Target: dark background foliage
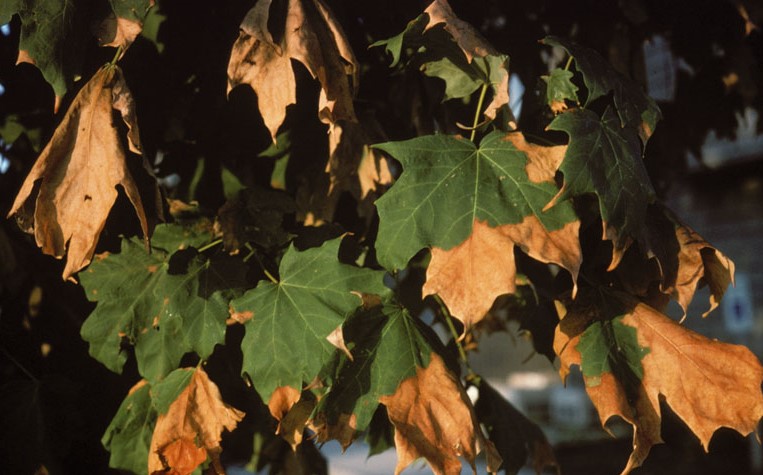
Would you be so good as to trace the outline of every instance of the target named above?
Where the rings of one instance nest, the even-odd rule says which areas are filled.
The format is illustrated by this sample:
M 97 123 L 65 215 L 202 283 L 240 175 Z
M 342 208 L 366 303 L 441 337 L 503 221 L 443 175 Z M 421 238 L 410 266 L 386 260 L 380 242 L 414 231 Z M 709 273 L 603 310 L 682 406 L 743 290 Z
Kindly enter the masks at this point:
M 549 34 L 570 38 L 597 50 L 620 71 L 644 84 L 643 41 L 658 33 L 670 39 L 674 55 L 683 58 L 695 73 L 679 72 L 675 101 L 660 104 L 664 117 L 647 148 L 646 162 L 658 193 L 664 193 L 673 181 L 685 174 L 685 151 L 698 151 L 709 129 L 714 129 L 722 136 L 731 136 L 736 125 L 735 114 L 748 105 L 761 110 L 763 79 L 763 34 L 758 28 L 747 35 L 735 2 L 722 0 L 515 0 L 452 0 L 452 5 L 459 17 L 478 27 L 495 48 L 511 56 L 511 70 L 526 86 L 520 127 L 529 132 L 540 131 L 551 117 L 542 99 L 541 75 L 547 73 L 538 40 Z M 86 343 L 79 337 L 79 328 L 92 308 L 78 285 L 60 280 L 62 263 L 39 253 L 32 237 L 23 234 L 11 220 L 1 220 L 0 233 L 0 473 L 31 474 L 42 464 L 51 473 L 107 473 L 108 455 L 98 440 L 131 384 L 139 378 L 132 359 L 122 376 L 114 375 L 88 356 Z M 120 63 L 136 99 L 145 153 L 155 166 L 168 197 L 198 202 L 203 213 L 213 215 L 225 201 L 222 168 L 228 169 L 246 186 L 268 187 L 276 159 L 257 156 L 270 146 L 270 137 L 257 112 L 255 94 L 248 88 L 237 88 L 226 98 L 226 68 L 231 46 L 238 33 L 238 25 L 253 1 L 159 0 L 158 13 L 165 17 L 155 39 L 139 38 Z M 405 0 L 329 0 L 362 66 L 356 106 L 363 121 L 379 124 L 377 140 L 399 140 L 440 130 L 456 133 L 455 122 L 469 123 L 472 110 L 463 104 L 440 104 L 443 83 L 410 70 L 390 70 L 382 48 L 368 49 L 370 43 L 399 33 L 429 2 Z M 25 131 L 13 144 L 0 143 L 0 149 L 10 168 L 0 175 L 0 212 L 5 216 L 22 181 L 75 93 L 68 93 L 58 114 L 53 114 L 53 92 L 32 65 L 15 66 L 19 29 L 15 18 L 8 36 L 0 36 L 0 124 L 14 115 Z M 299 129 L 300 139 L 293 142 L 286 177 L 286 189 L 297 196 L 312 176 L 322 173 L 327 145 L 325 127 L 315 117 L 318 86 L 297 63 L 299 100 L 289 113 L 284 129 Z M 230 460 L 248 460 L 253 433 L 269 430 L 267 414 L 252 391 L 223 394 L 230 403 L 251 413 L 223 454 Z M 139 226 L 122 195 L 101 236 L 99 251 L 118 249 L 119 235 L 139 233 Z M 372 239 L 376 223 L 358 218 L 353 198 L 349 194 L 341 198 L 335 221 L 345 229 Z M 87 78 L 114 54 L 91 39 L 84 50 L 81 77 Z M 210 363 L 210 371 L 236 379 L 240 371 L 227 365 L 224 351 L 237 360 L 237 343 L 218 350 Z M 275 460 L 289 455 L 284 445 L 273 441 L 264 457 Z M 658 447 L 644 471 L 671 464 Z M 752 21 L 761 20 L 761 3 L 746 2 Z M 569 463 L 591 457 L 579 446 Z M 739 81 L 728 87 L 723 79 L 734 72 Z M 300 456 L 316 457 L 308 443 Z M 728 455 L 740 449 L 730 437 Z M 628 453 L 620 442 L 610 453 Z M 606 456 L 597 465 L 608 474 Z M 726 464 L 741 463 L 742 457 L 731 457 Z M 242 338 L 232 330 L 228 339 Z M 717 473 L 734 471 L 727 465 Z M 697 456 L 685 452 L 684 461 Z

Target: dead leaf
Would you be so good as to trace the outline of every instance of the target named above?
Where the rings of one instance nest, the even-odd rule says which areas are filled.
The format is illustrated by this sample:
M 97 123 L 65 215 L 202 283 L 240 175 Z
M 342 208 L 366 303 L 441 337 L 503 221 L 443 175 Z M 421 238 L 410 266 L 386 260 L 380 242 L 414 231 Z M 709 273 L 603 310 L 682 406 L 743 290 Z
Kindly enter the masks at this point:
M 344 452 L 352 443 L 356 436 L 357 430 L 356 416 L 353 414 L 339 414 L 335 423 L 331 424 L 326 420 L 325 413 L 319 413 L 315 420 L 311 422 L 310 427 L 315 432 L 317 441 L 321 443 L 331 440 L 338 440 Z
M 680 247 L 675 283 L 664 288 L 664 292 L 673 296 L 682 308 L 685 314 L 698 286 L 702 284 L 708 284 L 710 292 L 710 308 L 701 315 L 705 317 L 718 306 L 728 286 L 734 282 L 734 263 L 727 257 L 708 243 L 697 233 L 689 227 L 680 223 L 676 223 L 675 234 Z
M 348 358 L 351 362 L 354 359 L 349 349 L 346 345 L 343 333 L 343 325 L 340 324 L 336 329 L 329 334 L 326 338 L 332 345 L 344 353 Z
M 127 158 L 121 143 L 118 131 L 112 119 L 113 110 L 118 110 L 130 131 L 128 136 L 131 149 L 140 150 L 132 96 L 124 81 L 121 71 L 118 66 L 105 66 L 82 88 L 24 182 L 8 215 L 15 215 L 21 226 L 28 232 L 34 232 L 36 241 L 44 253 L 60 258 L 68 252 L 63 278 L 67 279 L 90 263 L 97 242 L 111 208 L 117 197 L 117 184 L 122 187 L 136 210 L 144 236 L 149 236 L 149 224 L 140 194 L 126 163 Z M 162 216 L 161 203 L 155 203 L 157 216 Z M 32 195 L 39 180 L 39 190 L 35 198 Z M 160 196 L 156 187 L 156 196 Z
M 744 435 L 754 432 L 763 414 L 763 396 L 761 392 L 763 369 L 756 356 L 745 347 L 712 340 L 689 330 L 652 308 L 624 294 L 617 294 L 619 303 L 629 308 L 622 320 L 623 324 L 636 329 L 638 345 L 646 349 L 641 360 L 643 375 L 636 392 L 628 397 L 622 383 L 610 372 L 603 372 L 593 380 L 586 379 L 586 389 L 599 414 L 602 426 L 613 416 L 619 416 L 634 426 L 634 448 L 623 474 L 641 465 L 653 445 L 662 442 L 660 435 L 660 399 L 664 400 L 698 437 L 706 451 L 713 433 L 721 427 L 731 428 Z M 571 365 L 581 365 L 581 354 L 578 347 L 581 334 L 594 317 L 587 311 L 573 309 L 564 316 L 557 330 L 554 346 L 561 361 L 560 373 L 565 379 Z
M 195 370 L 190 382 L 168 409 L 167 413 L 159 415 L 153 434 L 150 447 L 148 466 L 148 473 L 164 470 L 179 470 L 180 464 L 186 464 L 190 454 L 188 447 L 171 445 L 181 440 L 192 441 L 197 448 L 205 450 L 215 463 L 221 450 L 220 443 L 223 430 L 232 431 L 245 414 L 223 402 L 218 388 L 209 378 L 204 370 L 200 367 Z M 173 450 L 166 450 L 172 446 Z
M 185 439 L 178 439 L 168 445 L 163 451 L 163 458 L 172 462 L 167 464 L 173 468 L 162 472 L 168 475 L 191 475 L 199 465 L 207 459 L 207 452 L 205 448 L 201 448 L 196 446 L 193 440 Z
M 289 0 L 282 38 L 274 39 L 268 28 L 272 0 L 260 0 L 248 13 L 242 22 L 239 36 L 232 48 L 228 71 L 228 91 L 240 84 L 249 84 L 258 96 L 259 109 L 274 141 L 278 130 L 285 117 L 287 106 L 296 102 L 296 82 L 291 63 L 292 59 L 301 62 L 321 85 L 318 109 L 318 115 L 321 121 L 327 124 L 333 124 L 340 120 L 356 121 L 352 100 L 357 81 L 357 62 L 341 28 L 334 19 L 333 14 L 321 0 Z
M 393 395 L 380 397 L 380 402 L 385 405 L 390 420 L 395 427 L 395 443 L 398 459 L 394 474 L 398 474 L 419 457 L 424 457 L 436 474 L 458 474 L 462 471 L 459 457 L 464 457 L 474 469 L 474 461 L 478 452 L 484 448 L 488 457 L 488 471 L 496 472 L 501 460 L 493 445 L 484 438 L 470 402 L 461 384 L 446 367 L 442 359 L 432 352 L 427 368 L 416 368 L 416 375 L 404 380 Z
M 315 406 L 316 402 L 314 398 L 306 397 L 302 397 L 302 392 L 289 386 L 281 386 L 274 391 L 268 403 L 268 407 L 272 416 L 279 422 L 275 433 L 285 439 L 295 451 L 300 444 L 301 444 L 304 430 Z
M 424 295 L 439 294 L 454 317 L 462 321 L 467 329 L 482 320 L 498 296 L 516 292 L 516 265 L 514 261 L 514 246 L 518 245 L 525 252 L 538 261 L 558 264 L 570 271 L 576 281 L 582 257 L 578 239 L 579 221 L 571 222 L 558 230 L 549 232 L 535 216 L 527 216 L 521 223 L 504 225 L 492 228 L 485 222 L 474 220 L 472 235 L 461 244 L 449 250 L 431 248 L 432 257 L 427 272 L 427 279 L 422 290 Z

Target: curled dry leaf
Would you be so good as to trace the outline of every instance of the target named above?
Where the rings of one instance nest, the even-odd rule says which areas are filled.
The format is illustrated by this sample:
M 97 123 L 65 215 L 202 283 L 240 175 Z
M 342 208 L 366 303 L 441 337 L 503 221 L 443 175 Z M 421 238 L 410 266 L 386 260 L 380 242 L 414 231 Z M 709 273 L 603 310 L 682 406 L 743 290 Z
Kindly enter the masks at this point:
M 278 421 L 278 426 L 275 432 L 280 435 L 289 443 L 294 451 L 302 441 L 304 431 L 315 405 L 315 398 L 302 398 L 302 393 L 298 390 L 289 386 L 281 386 L 275 390 L 268 403 L 268 407 L 272 416 Z
M 755 430 L 763 414 L 763 396 L 761 392 L 763 368 L 755 355 L 745 347 L 712 340 L 685 328 L 654 309 L 628 296 L 621 295 L 617 298 L 629 311 L 612 321 L 616 342 L 605 344 L 581 344 L 581 340 L 597 323 L 592 323 L 590 312 L 573 310 L 564 316 L 557 330 L 554 347 L 561 359 L 560 373 L 565 377 L 571 365 L 580 365 L 583 370 L 587 391 L 598 411 L 603 426 L 613 416 L 620 416 L 634 427 L 633 450 L 623 475 L 641 465 L 654 444 L 660 443 L 660 399 L 664 400 L 698 437 L 706 451 L 713 433 L 721 427 L 731 428 L 745 436 Z M 639 355 L 622 362 L 635 379 L 625 380 L 613 361 L 624 356 Z
M 489 472 L 496 472 L 501 462 L 500 457 L 492 444 L 484 438 L 469 399 L 461 385 L 436 353 L 432 353 L 429 365 L 425 368 L 416 367 L 416 375 L 403 381 L 393 395 L 380 397 L 380 401 L 385 405 L 390 420 L 395 427 L 395 445 L 399 460 L 394 473 L 398 474 L 419 457 L 424 457 L 436 474 L 457 474 L 461 472 L 461 463 L 458 457 L 463 457 L 474 467 L 475 456 L 482 448 L 486 450 Z
M 220 445 L 222 430 L 232 431 L 245 414 L 223 402 L 218 388 L 209 378 L 202 367 L 194 370 L 190 382 L 171 405 L 165 414 L 159 414 L 151 441 L 148 465 L 148 473 L 165 470 L 178 470 L 181 464 L 186 468 L 188 459 L 199 460 L 200 449 L 206 456 L 201 461 L 205 460 L 207 454 L 212 457 L 214 463 L 221 450 Z M 192 450 L 188 443 L 179 441 L 191 441 L 198 450 Z M 198 465 L 188 468 L 191 473 Z
M 282 37 L 275 40 L 268 28 L 272 0 L 260 0 L 248 13 L 242 22 L 239 36 L 232 48 L 228 71 L 228 90 L 240 84 L 249 84 L 257 94 L 260 111 L 274 141 L 278 130 L 285 117 L 287 106 L 296 102 L 296 82 L 291 63 L 292 59 L 300 61 L 321 84 L 318 113 L 321 122 L 332 124 L 340 120 L 356 121 L 352 100 L 357 76 L 357 62 L 341 28 L 334 19 L 333 14 L 321 0 L 289 0 Z
M 9 213 L 16 216 L 21 226 L 28 232 L 33 232 L 37 243 L 44 253 L 60 258 L 68 253 L 63 276 L 65 280 L 90 263 L 99 237 L 111 208 L 117 197 L 117 185 L 121 186 L 135 208 L 144 236 L 149 236 L 149 223 L 138 188 L 127 166 L 127 157 L 112 117 L 114 109 L 118 111 L 129 129 L 128 140 L 131 150 L 140 152 L 140 145 L 132 97 L 118 66 L 105 66 L 82 88 L 24 182 Z M 155 203 L 157 216 L 162 216 L 161 203 Z M 33 194 L 39 181 L 39 192 Z M 154 193 L 159 197 L 159 190 L 155 188 Z
M 683 309 L 685 314 L 698 286 L 702 284 L 707 284 L 710 291 L 710 307 L 701 315 L 705 317 L 718 306 L 728 286 L 734 282 L 734 263 L 725 255 L 713 247 L 692 229 L 674 218 L 675 225 L 675 235 L 680 247 L 675 282 L 666 286 L 663 291 L 671 295 Z
M 143 23 L 149 11 L 155 5 L 155 0 L 111 0 L 112 11 L 97 27 L 96 35 L 101 46 L 121 47 L 120 59 L 143 30 Z
M 516 265 L 514 261 L 514 245 L 518 246 L 531 257 L 545 263 L 556 263 L 568 270 L 576 283 L 582 257 L 578 236 L 580 221 L 572 221 L 553 231 L 548 231 L 536 215 L 530 214 L 518 223 L 490 227 L 486 222 L 474 220 L 472 233 L 464 242 L 448 250 L 432 247 L 432 257 L 427 272 L 427 280 L 423 288 L 423 295 L 439 294 L 453 315 L 468 328 L 482 320 L 498 295 L 516 292 Z M 566 146 L 546 147 L 526 142 L 523 135 L 517 132 L 509 134 L 504 138 L 527 156 L 526 173 L 532 183 L 552 183 L 555 172 L 565 153 Z

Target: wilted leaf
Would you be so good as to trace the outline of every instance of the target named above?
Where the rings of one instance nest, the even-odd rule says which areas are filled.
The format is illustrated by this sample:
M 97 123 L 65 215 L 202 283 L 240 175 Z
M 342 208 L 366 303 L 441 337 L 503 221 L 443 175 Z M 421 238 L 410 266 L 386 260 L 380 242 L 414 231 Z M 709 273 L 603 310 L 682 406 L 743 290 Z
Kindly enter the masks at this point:
M 271 414 L 278 422 L 276 433 L 282 436 L 294 450 L 301 444 L 304 430 L 316 404 L 315 397 L 310 397 L 308 392 L 303 393 L 300 391 L 289 386 L 283 386 L 276 389 L 271 396 L 268 405 Z
M 194 351 L 202 358 L 207 358 L 212 352 L 215 345 L 224 341 L 230 299 L 240 285 L 244 268 L 236 261 L 211 261 L 193 249 L 178 252 L 172 255 L 155 248 L 149 255 L 140 243 L 134 239 L 123 239 L 121 253 L 102 256 L 85 271 L 79 274 L 88 299 L 99 303 L 82 326 L 81 333 L 83 338 L 90 343 L 90 354 L 112 371 L 121 372 L 128 355 L 123 346 L 123 339 L 135 346 L 135 353 L 140 373 L 149 380 L 157 380 L 177 367 L 185 352 Z M 157 236 L 170 248 L 172 238 L 177 243 L 185 242 L 184 227 L 176 225 L 157 226 Z
M 388 290 L 383 283 L 383 272 L 360 268 L 340 263 L 337 257 L 341 237 L 324 243 L 321 247 L 298 252 L 292 245 L 283 256 L 279 268 L 280 280 L 276 282 L 263 281 L 231 304 L 235 312 L 250 311 L 256 316 L 245 323 L 246 333 L 242 342 L 243 360 L 242 370 L 249 375 L 266 404 L 277 387 L 287 386 L 301 390 L 303 385 L 311 382 L 334 353 L 335 348 L 326 338 L 344 319 L 346 315 L 361 304 L 361 299 L 351 292 L 386 294 Z
M 461 474 L 461 464 L 459 457 L 465 458 L 474 469 L 474 460 L 481 449 L 487 450 L 488 471 L 495 472 L 502 461 L 492 444 L 484 439 L 470 402 L 463 388 L 436 353 L 432 353 L 427 368 L 416 367 L 416 375 L 403 381 L 393 395 L 381 397 L 380 401 L 386 406 L 390 421 L 395 425 L 395 442 L 398 460 L 394 473 L 398 474 L 417 458 L 424 457 L 436 474 Z
M 301 62 L 321 85 L 318 109 L 318 116 L 323 123 L 332 124 L 340 120 L 356 121 L 352 100 L 356 84 L 357 62 L 340 26 L 334 19 L 333 14 L 321 0 L 289 0 L 285 20 L 271 18 L 271 0 L 260 0 L 248 13 L 242 22 L 240 34 L 233 47 L 228 68 L 228 90 L 240 84 L 249 84 L 257 94 L 260 111 L 274 141 L 278 130 L 285 117 L 287 106 L 296 102 L 296 83 L 291 63 L 292 59 Z M 282 38 L 274 38 L 268 28 L 269 21 L 285 21 Z
M 669 211 L 665 210 L 666 215 L 675 224 L 675 236 L 680 247 L 677 264 L 677 270 L 669 275 L 675 275 L 674 281 L 668 281 L 663 284 L 663 291 L 672 295 L 680 305 L 685 313 L 691 301 L 698 286 L 708 285 L 710 292 L 710 307 L 703 314 L 704 318 L 719 305 L 720 301 L 729 285 L 734 282 L 734 263 L 725 255 L 713 247 L 691 228 L 683 223 Z
M 144 236 L 148 239 L 150 228 L 140 194 L 126 163 L 127 157 L 112 117 L 114 109 L 118 110 L 130 130 L 128 137 L 132 151 L 140 151 L 132 97 L 117 66 L 105 66 L 80 91 L 24 182 L 9 213 L 16 216 L 22 226 L 29 232 L 34 232 L 36 241 L 44 253 L 57 257 L 68 254 L 63 276 L 65 280 L 90 263 L 100 234 L 110 211 L 117 197 L 117 186 L 121 186 L 132 203 L 139 218 Z M 40 190 L 33 196 L 38 180 Z M 156 214 L 161 217 L 161 207 L 157 207 Z
M 193 372 L 190 383 L 170 406 L 166 414 L 159 414 L 152 436 L 148 464 L 148 473 L 166 469 L 174 469 L 183 474 L 190 474 L 208 455 L 215 459 L 221 451 L 220 443 L 223 430 L 233 431 L 245 414 L 223 402 L 218 388 L 209 378 L 203 368 L 196 368 Z M 202 460 L 199 449 L 203 449 L 206 453 Z M 198 462 L 193 468 L 188 463 Z
M 616 267 L 633 239 L 646 243 L 645 230 L 646 212 L 648 204 L 655 200 L 655 193 L 641 157 L 641 145 L 634 130 L 621 127 L 615 112 L 609 106 L 601 118 L 595 113 L 584 109 L 577 109 L 558 115 L 547 128 L 566 132 L 571 138 L 565 157 L 559 168 L 564 175 L 564 186 L 546 207 L 550 208 L 574 196 L 587 193 L 595 193 L 598 197 L 603 225 L 603 238 L 613 241 L 613 253 L 610 270 Z
M 544 44 L 561 47 L 574 58 L 576 68 L 581 72 L 588 92 L 585 106 L 613 91 L 614 103 L 620 122 L 620 128 L 628 127 L 636 131 L 645 145 L 661 117 L 661 113 L 655 102 L 644 92 L 642 87 L 620 74 L 595 51 L 578 45 L 571 41 L 550 36 L 543 39 Z
M 586 303 L 575 306 L 563 317 L 556 334 L 555 348 L 561 359 L 560 373 L 565 376 L 573 364 L 580 365 L 586 382 L 586 389 L 598 411 L 603 425 L 616 414 L 634 426 L 634 448 L 623 474 L 628 473 L 643 462 L 652 446 L 660 442 L 660 399 L 664 400 L 698 437 L 706 451 L 713 433 L 721 427 L 731 428 L 745 435 L 754 431 L 763 414 L 763 396 L 761 392 L 763 370 L 757 358 L 745 347 L 712 340 L 687 329 L 650 307 L 624 294 L 612 293 L 611 304 L 624 308 L 613 318 Z
M 376 244 L 379 261 L 389 269 L 403 268 L 411 256 L 424 247 L 432 247 L 432 257 L 424 293 L 440 293 L 453 314 L 468 326 L 480 320 L 498 295 L 514 291 L 516 270 L 513 264 L 513 246 L 517 245 L 535 259 L 562 265 L 576 278 L 581 258 L 577 235 L 579 223 L 571 206 L 542 212 L 542 208 L 557 191 L 552 179 L 556 165 L 564 151 L 564 147 L 544 147 L 528 144 L 519 133 L 505 135 L 496 131 L 485 137 L 478 148 L 466 140 L 440 135 L 384 144 L 378 146 L 401 162 L 404 170 L 400 178 L 377 203 L 380 219 L 379 235 Z
M 559 473 L 559 468 L 552 448 L 542 430 L 502 397 L 495 389 L 483 379 L 478 384 L 479 396 L 475 406 L 477 419 L 485 426 L 488 434 L 489 440 L 493 442 L 504 463 L 501 467 L 508 475 L 515 475 L 524 464 L 530 465 L 535 471 L 539 475 L 548 467 L 555 467 Z

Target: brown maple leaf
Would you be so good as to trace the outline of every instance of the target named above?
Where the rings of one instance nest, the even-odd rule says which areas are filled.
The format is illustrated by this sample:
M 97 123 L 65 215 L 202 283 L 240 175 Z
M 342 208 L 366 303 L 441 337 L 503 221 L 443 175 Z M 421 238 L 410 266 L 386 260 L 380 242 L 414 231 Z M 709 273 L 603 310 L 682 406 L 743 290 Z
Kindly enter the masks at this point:
M 663 287 L 663 292 L 672 295 L 683 309 L 685 314 L 698 286 L 707 284 L 710 291 L 710 307 L 701 315 L 705 317 L 718 306 L 729 284 L 733 284 L 735 267 L 733 261 L 713 247 L 691 228 L 683 223 L 670 213 L 669 216 L 675 224 L 675 235 L 680 248 L 674 280 L 668 281 Z
M 333 124 L 340 120 L 356 121 L 352 100 L 357 78 L 357 62 L 341 28 L 326 5 L 320 0 L 289 0 L 282 38 L 274 39 L 268 28 L 272 0 L 260 0 L 247 14 L 242 23 L 239 36 L 232 48 L 228 71 L 228 90 L 240 84 L 249 84 L 257 94 L 260 113 L 274 140 L 278 129 L 285 118 L 287 106 L 296 102 L 296 82 L 291 63 L 292 59 L 300 61 L 321 84 L 318 112 L 319 119 L 326 124 Z
M 272 415 L 278 422 L 276 433 L 289 443 L 294 451 L 302 441 L 304 430 L 307 425 L 313 410 L 316 404 L 316 398 L 302 397 L 302 393 L 298 390 L 289 386 L 282 386 L 277 388 L 272 395 L 268 403 L 268 407 Z
M 462 386 L 437 354 L 431 353 L 429 365 L 425 368 L 416 367 L 416 375 L 404 380 L 398 387 L 394 394 L 380 397 L 380 402 L 385 405 L 390 420 L 395 427 L 395 443 L 398 460 L 394 473 L 398 474 L 417 458 L 424 457 L 436 474 L 457 474 L 461 472 L 459 457 L 464 457 L 474 469 L 475 456 L 482 449 L 486 450 L 489 472 L 496 472 L 502 461 L 493 444 L 486 440 L 482 434 L 472 406 Z
M 604 372 L 593 380 L 586 380 L 586 389 L 599 414 L 603 426 L 612 416 L 620 416 L 634 427 L 633 450 L 623 474 L 641 465 L 653 445 L 660 443 L 660 399 L 664 400 L 698 437 L 706 451 L 713 433 L 721 427 L 731 428 L 744 435 L 754 432 L 763 414 L 763 395 L 760 390 L 763 379 L 763 368 L 755 355 L 745 347 L 712 340 L 689 330 L 652 308 L 624 294 L 618 294 L 617 300 L 629 309 L 621 322 L 637 330 L 638 345 L 647 349 L 641 361 L 643 376 L 635 394 L 628 395 L 622 383 L 610 372 Z M 591 311 L 573 309 L 564 316 L 556 332 L 554 347 L 561 360 L 560 372 L 564 380 L 572 365 L 581 365 L 581 355 L 577 347 L 582 333 L 593 318 Z
M 81 89 L 25 180 L 9 213 L 16 216 L 19 223 L 28 232 L 33 232 L 37 243 L 44 253 L 60 258 L 68 254 L 62 278 L 67 279 L 90 263 L 100 234 L 110 210 L 118 196 L 117 185 L 122 187 L 137 213 L 144 236 L 148 239 L 149 223 L 140 194 L 126 163 L 127 157 L 112 115 L 116 109 L 129 129 L 128 143 L 131 150 L 140 154 L 140 144 L 132 97 L 118 66 L 105 66 Z M 161 203 L 156 202 L 156 213 L 161 219 L 162 213 Z M 153 192 L 159 197 L 159 191 L 156 187 Z M 150 173 L 145 159 L 144 168 Z
M 516 292 L 516 265 L 514 259 L 514 246 L 518 246 L 531 257 L 541 262 L 558 264 L 570 272 L 575 283 L 582 260 L 582 256 L 578 236 L 580 221 L 572 221 L 556 231 L 548 231 L 535 215 L 528 215 L 521 223 L 501 225 L 494 228 L 479 220 L 473 222 L 472 234 L 461 244 L 448 250 L 431 248 L 431 260 L 427 270 L 427 279 L 422 290 L 424 295 L 439 294 L 454 317 L 462 321 L 467 329 L 482 320 L 498 296 Z M 564 156 L 565 146 L 546 147 L 527 143 L 519 132 L 508 134 L 506 139 L 512 142 L 518 150 L 525 152 L 528 158 L 526 168 L 529 179 L 537 183 L 552 181 L 556 168 Z
M 209 455 L 216 464 L 221 450 L 220 443 L 223 430 L 233 431 L 245 413 L 223 403 L 218 387 L 209 378 L 202 368 L 188 370 L 194 372 L 188 385 L 178 396 L 165 414 L 160 414 L 157 420 L 150 446 L 148 466 L 148 473 L 166 470 L 179 470 L 180 465 L 192 472 L 198 465 L 189 468 L 188 460 L 199 460 L 202 450 L 205 456 L 199 463 Z M 198 450 L 193 451 L 189 445 L 189 440 Z

